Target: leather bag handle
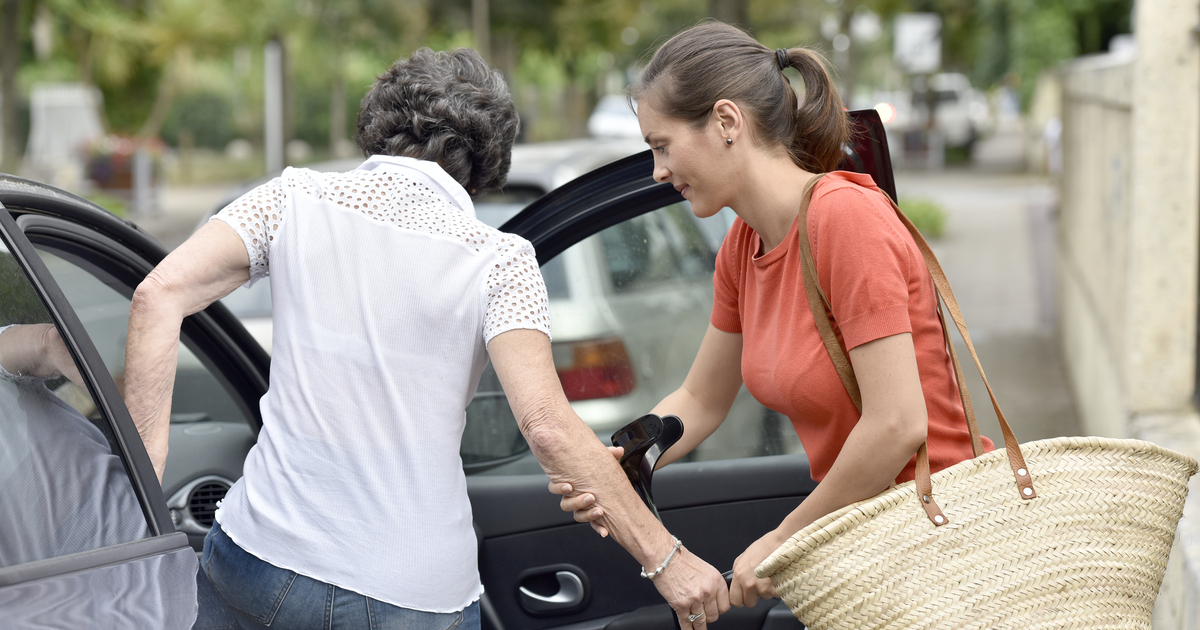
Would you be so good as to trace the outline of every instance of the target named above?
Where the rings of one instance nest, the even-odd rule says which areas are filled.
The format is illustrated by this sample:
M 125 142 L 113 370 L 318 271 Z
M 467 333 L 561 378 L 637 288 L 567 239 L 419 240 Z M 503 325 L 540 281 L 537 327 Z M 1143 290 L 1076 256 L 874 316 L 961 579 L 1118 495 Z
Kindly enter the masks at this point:
M 983 454 L 982 442 L 962 369 L 942 313 L 943 302 L 966 345 L 983 380 L 1002 430 L 1004 443 L 1021 499 L 1033 499 L 1037 495 L 1018 443 L 1000 407 L 976 353 L 959 306 L 943 270 L 925 239 L 892 199 L 888 198 L 894 211 L 913 237 L 925 260 L 939 297 L 938 315 L 943 331 L 946 347 L 953 364 L 975 457 Z M 815 176 L 805 187 L 799 213 L 799 241 L 805 289 L 816 326 L 836 370 L 857 409 L 862 410 L 861 394 L 847 353 L 837 340 L 831 306 L 818 281 L 807 225 L 808 208 L 817 182 L 824 176 Z M 950 522 L 933 498 L 927 441 L 917 451 L 915 486 L 922 505 L 928 517 L 936 527 Z

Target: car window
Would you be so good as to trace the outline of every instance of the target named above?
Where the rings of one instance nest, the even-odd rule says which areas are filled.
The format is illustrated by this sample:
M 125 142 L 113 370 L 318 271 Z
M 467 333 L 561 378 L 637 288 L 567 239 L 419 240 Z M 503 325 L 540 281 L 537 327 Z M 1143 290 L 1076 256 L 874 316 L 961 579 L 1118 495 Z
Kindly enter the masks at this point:
M 611 290 L 578 299 L 550 302 L 556 358 L 570 355 L 575 359 L 572 364 L 556 363 L 560 376 L 595 381 L 576 385 L 564 377 L 564 387 L 580 415 L 607 441 L 613 431 L 643 414 L 682 384 L 709 324 L 713 299 L 713 275 L 717 250 L 705 233 L 717 219 L 697 219 L 686 200 L 628 220 L 609 228 L 564 252 L 564 262 L 577 258 L 596 260 L 611 279 Z M 743 388 L 722 427 L 698 448 L 692 459 L 725 459 L 799 451 L 799 441 L 784 418 L 756 402 Z M 599 360 L 594 352 L 579 352 L 603 339 L 609 351 Z M 583 312 L 609 313 L 606 318 L 586 318 L 586 326 L 580 323 Z
M 79 256 L 72 256 L 69 260 L 44 246 L 34 244 L 42 259 L 76 312 L 100 354 L 118 389 L 123 391 L 126 340 L 129 316 L 131 288 L 108 277 L 102 268 Z M 246 422 L 247 418 L 235 400 L 194 353 L 186 336 L 179 349 L 171 411 L 173 423 L 188 423 L 206 420 Z
M 61 376 L 47 379 L 46 364 L 65 370 L 74 365 L 45 306 L 10 252 L 0 243 L 0 353 L 0 423 L 0 568 L 64 556 L 150 537 L 148 524 L 115 440 L 111 422 L 95 404 L 86 388 Z
M 176 529 L 187 534 L 193 547 L 199 548 L 215 517 L 216 505 L 241 475 L 243 460 L 255 441 L 250 405 L 257 405 L 257 400 L 243 401 L 236 397 L 197 351 L 198 346 L 184 330 L 181 334 L 172 398 L 169 434 L 169 456 L 162 478 L 162 489 Z M 61 248 L 34 240 L 34 247 L 75 311 L 98 351 L 106 369 L 122 394 L 124 390 L 125 346 L 133 287 L 128 279 L 119 279 L 108 273 L 108 262 L 81 247 Z
M 572 407 L 606 444 L 615 430 L 651 410 L 663 398 L 682 385 L 708 326 L 713 302 L 712 278 L 720 239 L 728 223 L 725 217 L 697 219 L 685 201 L 627 220 L 579 242 L 543 266 L 543 272 L 552 265 L 558 265 L 571 286 L 568 295 L 550 298 L 554 364 Z M 801 452 L 800 442 L 786 417 L 759 404 L 743 387 L 723 425 L 686 459 L 694 460 L 728 459 Z M 539 472 L 535 462 L 526 461 L 524 469 L 512 464 L 492 472 Z M 487 413 L 511 413 L 501 397 Z M 481 383 L 480 392 L 499 395 L 499 387 L 489 390 Z

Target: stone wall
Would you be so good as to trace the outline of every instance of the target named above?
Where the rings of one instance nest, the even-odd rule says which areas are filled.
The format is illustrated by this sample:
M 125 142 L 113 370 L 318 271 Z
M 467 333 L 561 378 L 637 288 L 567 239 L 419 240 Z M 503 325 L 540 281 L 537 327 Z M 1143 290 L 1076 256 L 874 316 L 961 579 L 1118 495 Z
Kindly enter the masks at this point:
M 1060 329 L 1065 360 L 1085 434 L 1145 439 L 1200 458 L 1200 419 L 1192 403 L 1196 382 L 1198 270 L 1200 266 L 1200 41 L 1193 30 L 1200 21 L 1200 6 L 1193 0 L 1141 0 L 1135 4 L 1136 50 L 1078 59 L 1061 70 L 1064 167 L 1062 177 L 1058 252 Z M 1200 628 L 1200 484 L 1195 479 L 1155 614 L 1155 628 L 1180 630 Z

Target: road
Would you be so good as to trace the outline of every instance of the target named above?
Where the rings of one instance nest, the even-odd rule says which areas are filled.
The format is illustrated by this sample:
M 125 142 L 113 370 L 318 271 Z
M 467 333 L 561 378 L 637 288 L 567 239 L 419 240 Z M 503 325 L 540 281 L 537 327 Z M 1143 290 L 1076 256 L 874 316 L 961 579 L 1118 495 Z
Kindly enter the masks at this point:
M 1081 428 L 1063 364 L 1056 324 L 1055 247 L 1057 194 L 1048 178 L 1024 173 L 1020 155 L 1019 130 L 1011 129 L 981 144 L 975 165 L 938 171 L 900 171 L 896 175 L 899 198 L 926 198 L 939 202 L 948 213 L 945 236 L 930 243 L 953 287 L 981 362 L 1006 417 L 1020 442 L 1060 436 L 1080 435 Z M 962 343 L 956 342 L 983 433 L 1000 444 L 1001 433 L 982 383 Z

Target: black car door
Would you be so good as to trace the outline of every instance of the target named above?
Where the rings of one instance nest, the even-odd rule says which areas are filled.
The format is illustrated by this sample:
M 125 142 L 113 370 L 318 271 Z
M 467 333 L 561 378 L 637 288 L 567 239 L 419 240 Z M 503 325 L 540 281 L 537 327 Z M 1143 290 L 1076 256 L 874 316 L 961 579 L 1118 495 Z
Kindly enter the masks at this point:
M 622 344 L 620 357 L 629 367 L 610 370 L 608 378 L 629 380 L 609 400 L 579 400 L 572 405 L 605 441 L 614 428 L 606 412 L 620 408 L 629 422 L 681 382 L 685 372 L 660 359 L 662 354 L 680 354 L 688 366 L 698 347 L 703 325 L 712 307 L 712 258 L 727 227 L 719 216 L 697 221 L 673 187 L 652 181 L 653 156 L 648 151 L 595 170 L 536 201 L 502 227 L 529 239 L 535 247 L 550 289 L 556 363 L 561 377 L 573 354 L 559 346 L 588 343 L 571 337 L 574 328 L 565 324 L 559 334 L 561 314 L 598 310 L 607 313 L 608 328 L 598 327 L 606 345 Z M 496 630 L 566 628 L 572 629 L 675 628 L 675 618 L 635 561 L 612 540 L 602 538 L 558 509 L 557 498 L 547 494 L 545 477 L 534 470 L 528 474 L 482 475 L 468 479 L 480 539 L 480 570 L 487 593 L 483 624 Z M 743 391 L 721 428 L 690 456 L 655 473 L 651 490 L 663 522 L 690 550 L 722 571 L 730 568 L 737 555 L 794 509 L 814 489 L 806 460 L 790 426 L 779 415 L 756 405 Z M 857 131 L 842 168 L 869 173 L 894 198 L 895 192 L 882 124 L 873 110 L 852 113 Z M 731 609 L 713 627 L 757 629 L 803 627 L 777 599 L 750 609 Z M 657 322 L 665 286 L 674 300 L 691 299 L 684 310 L 672 310 L 666 325 Z M 651 402 L 639 408 L 620 406 L 644 389 L 654 391 Z M 599 282 L 583 281 L 595 270 Z
M 30 508 L 14 522 L 0 525 L 0 542 L 29 539 L 22 548 L 42 547 L 35 558 L 27 553 L 0 563 L 0 618 L 20 620 L 7 628 L 55 626 L 61 620 L 92 619 L 91 627 L 233 628 L 235 622 L 198 567 L 197 554 L 211 522 L 216 502 L 241 474 L 242 462 L 261 423 L 257 403 L 267 385 L 268 356 L 220 304 L 188 318 L 183 326 L 170 429 L 170 456 L 161 487 L 121 398 L 129 302 L 134 288 L 166 253 L 150 236 L 83 199 L 35 182 L 0 175 L 0 227 L 7 250 L 0 253 L 3 281 L 0 326 L 53 324 L 65 340 L 86 381 L 86 388 L 60 378 L 42 384 L 10 378 L 22 401 L 53 392 L 44 406 L 57 414 L 37 427 L 74 427 L 50 433 L 58 439 L 27 440 L 19 453 L 29 462 L 52 461 L 77 463 L 40 468 L 32 464 L 13 473 L 0 464 L 4 501 L 28 501 Z M 41 539 L 68 523 L 91 538 L 82 548 Z M 32 437 L 33 418 L 16 410 L 1 410 L 7 423 L 23 422 Z M 69 488 L 90 511 L 63 507 L 63 488 Z M 9 426 L 0 441 L 26 434 Z M 28 518 L 37 508 L 46 512 L 42 520 Z M 111 584 L 127 585 L 114 599 Z M 5 505 L 0 520 L 14 517 Z M 59 535 L 71 541 L 81 533 Z M 11 385 L 0 376 L 0 390 Z M 75 604 L 63 607 L 60 597 Z

